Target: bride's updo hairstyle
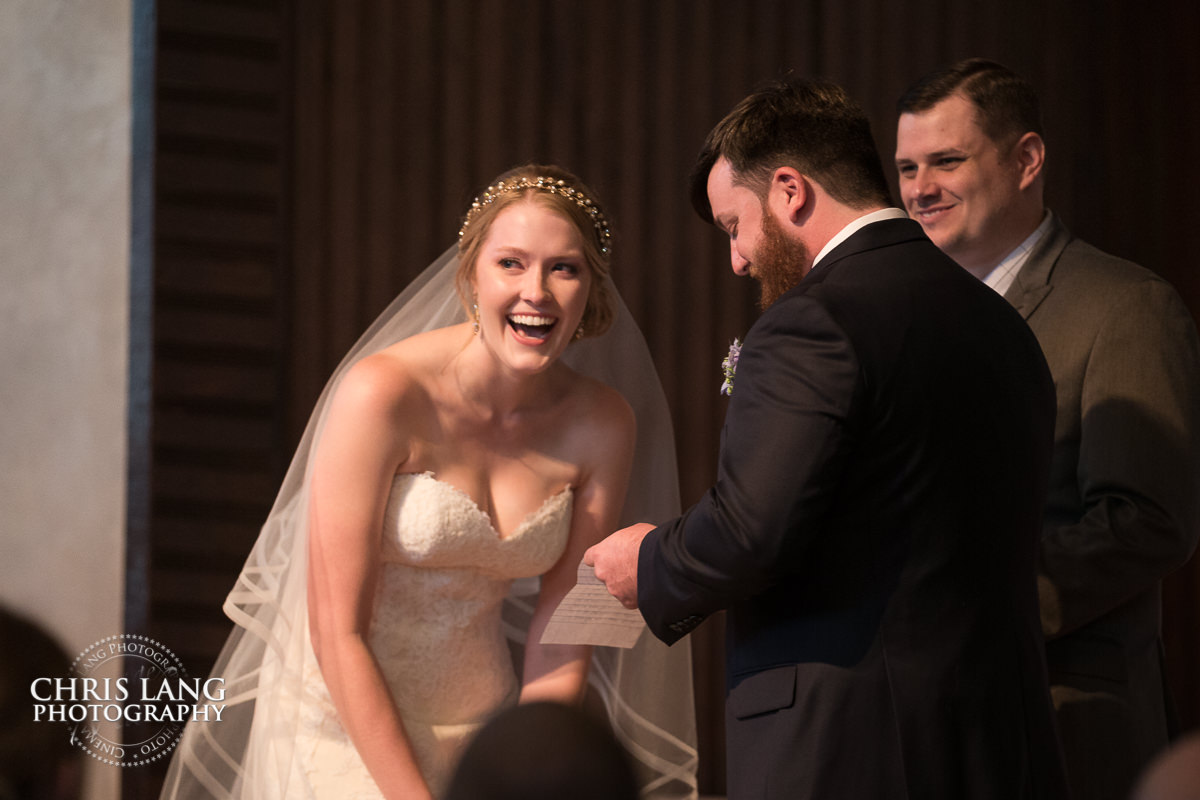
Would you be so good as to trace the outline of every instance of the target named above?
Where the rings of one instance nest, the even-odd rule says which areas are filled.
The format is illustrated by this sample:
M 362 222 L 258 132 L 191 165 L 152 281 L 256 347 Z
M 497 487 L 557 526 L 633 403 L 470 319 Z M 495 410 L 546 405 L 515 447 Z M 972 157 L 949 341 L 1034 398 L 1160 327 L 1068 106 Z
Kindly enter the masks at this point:
M 469 314 L 472 303 L 472 281 L 480 251 L 493 221 L 499 212 L 515 203 L 528 200 L 554 211 L 571 221 L 580 232 L 583 243 L 584 258 L 592 279 L 581 326 L 583 337 L 599 336 L 609 329 L 615 314 L 615 307 L 607 281 L 611 255 L 611 236 L 607 219 L 596 201 L 594 192 L 572 173 L 556 166 L 531 164 L 504 172 L 473 201 L 465 216 L 459 232 L 458 254 L 459 258 L 456 286 L 460 299 Z

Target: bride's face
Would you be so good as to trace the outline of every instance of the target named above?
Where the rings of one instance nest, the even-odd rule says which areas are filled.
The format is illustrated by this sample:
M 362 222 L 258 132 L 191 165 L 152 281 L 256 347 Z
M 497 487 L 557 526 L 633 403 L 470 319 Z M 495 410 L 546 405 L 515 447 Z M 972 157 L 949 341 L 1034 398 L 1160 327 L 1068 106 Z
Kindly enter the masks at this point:
M 523 200 L 500 211 L 492 222 L 478 256 L 472 281 L 478 308 L 480 338 L 508 367 L 521 372 L 537 372 L 547 367 L 562 354 L 580 325 L 588 299 L 592 277 L 586 264 L 581 233 L 572 221 L 559 213 L 530 200 Z

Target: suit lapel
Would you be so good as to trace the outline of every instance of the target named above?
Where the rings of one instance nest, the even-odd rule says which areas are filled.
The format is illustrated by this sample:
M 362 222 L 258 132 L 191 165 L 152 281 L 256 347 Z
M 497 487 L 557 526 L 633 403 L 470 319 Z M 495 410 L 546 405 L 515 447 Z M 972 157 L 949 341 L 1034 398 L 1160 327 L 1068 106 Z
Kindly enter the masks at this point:
M 1072 238 L 1070 233 L 1062 223 L 1055 216 L 1047 233 L 1035 246 L 1028 259 L 1005 294 L 1005 298 L 1027 321 L 1053 288 L 1052 278 L 1054 267 L 1060 255 Z

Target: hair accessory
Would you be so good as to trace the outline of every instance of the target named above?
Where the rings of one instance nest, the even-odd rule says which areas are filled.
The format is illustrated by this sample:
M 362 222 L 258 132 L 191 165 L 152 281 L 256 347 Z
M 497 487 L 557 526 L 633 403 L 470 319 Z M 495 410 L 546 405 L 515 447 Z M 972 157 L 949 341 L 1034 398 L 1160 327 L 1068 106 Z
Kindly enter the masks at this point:
M 528 189 L 536 189 L 559 195 L 572 201 L 586 212 L 591 218 L 599 239 L 601 253 L 608 255 L 611 247 L 611 235 L 607 218 L 595 203 L 582 192 L 568 185 L 562 180 L 556 180 L 548 177 L 522 178 L 506 181 L 502 180 L 489 187 L 471 203 L 459 232 L 460 240 L 472 220 L 479 211 L 503 195 Z

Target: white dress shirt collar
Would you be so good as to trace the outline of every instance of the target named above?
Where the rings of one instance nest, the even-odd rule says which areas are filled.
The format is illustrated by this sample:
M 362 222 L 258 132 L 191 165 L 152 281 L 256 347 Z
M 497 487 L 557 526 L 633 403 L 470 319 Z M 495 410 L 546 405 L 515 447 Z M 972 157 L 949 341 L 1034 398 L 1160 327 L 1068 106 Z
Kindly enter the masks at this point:
M 817 255 L 813 263 L 814 268 L 822 258 L 857 231 L 870 224 L 881 221 L 892 219 L 905 219 L 908 215 L 900 208 L 885 208 L 864 215 L 856 219 L 847 225 L 832 238 L 826 244 Z
M 984 277 L 983 282 L 1003 297 L 1028 259 L 1031 251 L 1050 228 L 1052 220 L 1052 213 L 1047 210 L 1041 223 L 1027 238 Z

